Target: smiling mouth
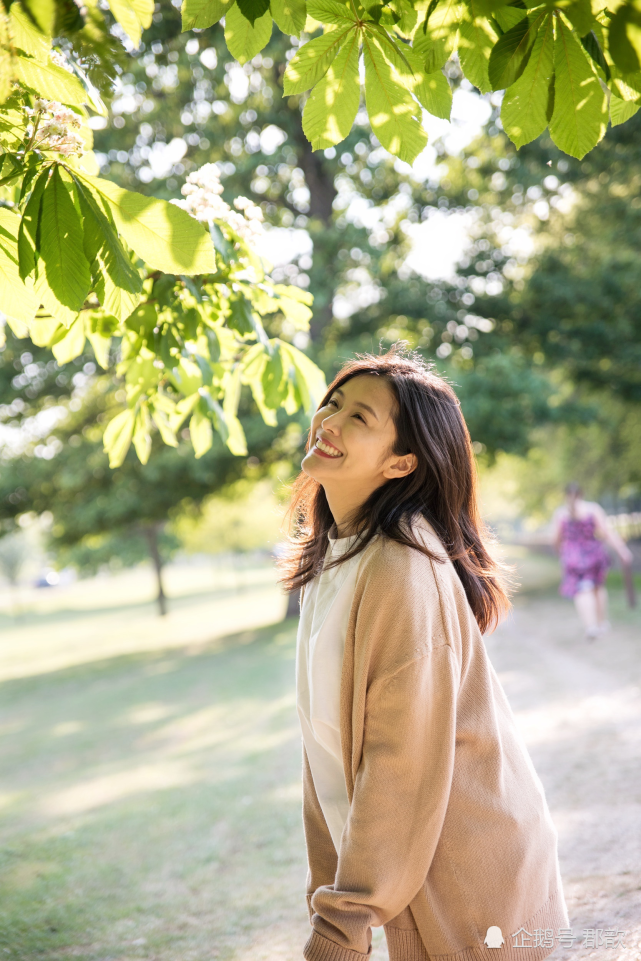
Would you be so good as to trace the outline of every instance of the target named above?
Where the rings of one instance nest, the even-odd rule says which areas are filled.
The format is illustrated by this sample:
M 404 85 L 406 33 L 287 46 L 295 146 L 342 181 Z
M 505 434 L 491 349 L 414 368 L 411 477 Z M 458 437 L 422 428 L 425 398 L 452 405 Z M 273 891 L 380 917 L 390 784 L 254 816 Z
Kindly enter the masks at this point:
M 318 438 L 315 443 L 315 449 L 319 451 L 326 456 L 338 458 L 343 456 L 342 452 Z

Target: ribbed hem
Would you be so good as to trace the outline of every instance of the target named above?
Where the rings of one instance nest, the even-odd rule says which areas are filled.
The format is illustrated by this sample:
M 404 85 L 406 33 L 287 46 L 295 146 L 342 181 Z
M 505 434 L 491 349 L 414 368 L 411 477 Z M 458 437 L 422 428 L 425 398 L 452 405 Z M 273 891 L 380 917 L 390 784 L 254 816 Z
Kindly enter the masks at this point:
M 512 938 L 512 932 L 502 931 L 506 943 L 499 948 L 491 949 L 484 944 L 449 954 L 430 955 L 431 961 L 542 961 L 556 949 L 557 945 L 554 937 L 552 945 L 535 947 L 531 946 L 517 947 Z M 549 898 L 522 926 L 531 936 L 535 929 L 554 929 L 570 926 L 562 889 L 558 888 Z
M 303 949 L 303 957 L 309 961 L 361 961 L 371 956 L 372 944 L 366 954 L 346 948 L 321 935 L 314 929 L 311 934 Z
M 431 961 L 418 930 L 390 927 L 386 925 L 384 929 L 388 947 L 389 961 Z

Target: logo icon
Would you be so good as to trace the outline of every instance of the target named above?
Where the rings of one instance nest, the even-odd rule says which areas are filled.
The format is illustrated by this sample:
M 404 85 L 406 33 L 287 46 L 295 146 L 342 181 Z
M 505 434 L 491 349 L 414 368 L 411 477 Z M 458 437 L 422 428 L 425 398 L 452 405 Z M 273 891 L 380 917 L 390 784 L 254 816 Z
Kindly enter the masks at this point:
M 493 925 L 488 928 L 484 942 L 489 948 L 500 948 L 504 943 L 504 939 L 500 927 Z

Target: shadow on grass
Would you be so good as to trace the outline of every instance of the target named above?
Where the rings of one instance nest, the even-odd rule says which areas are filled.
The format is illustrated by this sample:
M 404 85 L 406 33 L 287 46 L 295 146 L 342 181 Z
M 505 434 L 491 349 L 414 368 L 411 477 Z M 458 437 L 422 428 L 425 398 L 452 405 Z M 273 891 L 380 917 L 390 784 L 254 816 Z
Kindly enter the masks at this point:
M 295 618 L 267 628 L 242 632 L 208 644 L 125 655 L 0 684 L 0 730 L 4 735 L 0 752 L 0 957 L 30 961 L 37 959 L 95 961 L 253 958 L 255 945 L 267 933 L 292 941 L 291 958 L 299 957 L 309 926 L 304 896 L 306 864 L 301 812 L 301 738 L 295 703 Z

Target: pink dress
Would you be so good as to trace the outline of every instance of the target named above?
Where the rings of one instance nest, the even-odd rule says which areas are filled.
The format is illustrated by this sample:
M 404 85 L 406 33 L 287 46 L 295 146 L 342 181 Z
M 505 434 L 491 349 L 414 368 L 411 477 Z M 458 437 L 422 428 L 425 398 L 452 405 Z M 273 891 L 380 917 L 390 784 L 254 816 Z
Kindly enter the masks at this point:
M 593 588 L 603 584 L 610 564 L 610 560 L 603 544 L 595 535 L 596 523 L 593 514 L 581 519 L 564 518 L 561 522 L 560 558 L 563 570 L 563 578 L 558 592 L 566 597 L 574 597 L 579 591 Z

